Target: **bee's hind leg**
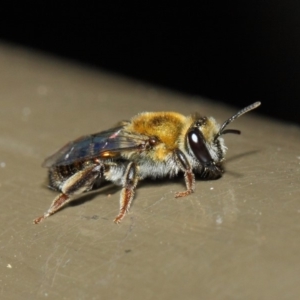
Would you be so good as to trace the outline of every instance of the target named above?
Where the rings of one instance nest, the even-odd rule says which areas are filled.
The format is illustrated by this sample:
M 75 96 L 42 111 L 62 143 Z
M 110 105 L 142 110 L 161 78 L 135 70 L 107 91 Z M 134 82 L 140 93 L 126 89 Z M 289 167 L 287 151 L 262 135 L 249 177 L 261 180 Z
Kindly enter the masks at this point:
M 132 163 L 129 163 L 126 169 L 124 177 L 123 186 L 120 197 L 120 210 L 118 215 L 114 220 L 115 223 L 120 223 L 123 218 L 128 211 L 130 207 L 135 191 L 138 181 L 138 174 L 137 167 L 135 163 L 131 162 Z
M 41 216 L 35 219 L 34 219 L 33 223 L 36 224 L 38 224 L 46 218 L 53 214 L 62 207 L 67 204 L 71 200 L 69 195 L 62 193 L 56 197 L 53 201 L 49 209 Z
M 101 173 L 101 165 L 93 165 L 89 166 L 82 170 L 77 172 L 65 181 L 62 186 L 61 191 L 62 193 L 55 198 L 52 203 L 48 210 L 41 216 L 37 218 L 33 221 L 34 224 L 38 224 L 46 218 L 53 214 L 72 200 L 72 195 L 80 194 L 90 189 L 95 181 Z
M 175 159 L 179 167 L 184 173 L 184 177 L 186 186 L 186 190 L 181 192 L 177 192 L 175 195 L 176 198 L 183 197 L 188 195 L 194 192 L 195 184 L 195 176 L 189 163 L 185 155 L 181 150 L 177 149 L 176 149 L 174 153 Z

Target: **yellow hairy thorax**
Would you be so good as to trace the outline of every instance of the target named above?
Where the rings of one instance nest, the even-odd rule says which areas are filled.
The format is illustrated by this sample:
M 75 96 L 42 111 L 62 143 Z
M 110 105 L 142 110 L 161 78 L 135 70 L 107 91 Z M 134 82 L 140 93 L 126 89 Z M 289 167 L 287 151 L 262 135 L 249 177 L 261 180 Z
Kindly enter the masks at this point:
M 187 117 L 175 112 L 146 112 L 138 115 L 133 118 L 126 128 L 126 132 L 127 131 L 144 135 L 151 137 L 155 137 L 158 139 L 158 143 L 155 147 L 155 151 L 152 154 L 153 159 L 164 160 L 168 154 L 178 147 L 178 142 L 182 134 L 184 134 L 184 129 L 186 126 Z

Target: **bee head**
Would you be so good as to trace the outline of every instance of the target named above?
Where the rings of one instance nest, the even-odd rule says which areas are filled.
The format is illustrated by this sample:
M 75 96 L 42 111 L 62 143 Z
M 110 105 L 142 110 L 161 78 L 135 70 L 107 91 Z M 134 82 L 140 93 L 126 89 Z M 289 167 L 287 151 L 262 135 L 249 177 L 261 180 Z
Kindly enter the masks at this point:
M 251 105 L 244 108 L 224 122 L 220 127 L 218 125 L 213 118 L 202 117 L 196 120 L 189 130 L 187 134 L 187 140 L 190 148 L 196 158 L 204 168 L 209 170 L 216 174 L 221 172 L 219 168 L 216 163 L 220 162 L 224 159 L 224 155 L 226 150 L 223 140 L 221 136 L 228 133 L 240 134 L 240 130 L 230 129 L 225 129 L 229 124 L 242 115 L 258 107 L 262 103 L 256 102 Z

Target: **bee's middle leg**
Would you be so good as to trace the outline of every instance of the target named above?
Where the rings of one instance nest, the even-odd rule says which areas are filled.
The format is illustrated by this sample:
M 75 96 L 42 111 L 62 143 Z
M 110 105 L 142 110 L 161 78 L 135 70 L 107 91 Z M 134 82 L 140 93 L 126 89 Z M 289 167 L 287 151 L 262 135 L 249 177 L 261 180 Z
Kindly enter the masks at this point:
M 120 210 L 118 215 L 114 220 L 115 223 L 120 223 L 129 209 L 134 196 L 135 191 L 138 181 L 138 174 L 137 167 L 135 163 L 131 162 L 132 163 L 129 163 L 126 169 L 123 182 L 123 186 L 120 197 Z
M 38 224 L 46 218 L 53 214 L 72 200 L 72 195 L 80 194 L 90 189 L 95 181 L 99 176 L 101 174 L 101 170 L 102 166 L 100 165 L 92 165 L 82 170 L 77 172 L 65 181 L 61 189 L 62 193 L 57 196 L 53 201 L 49 208 L 43 215 L 39 217 L 34 220 L 34 224 Z
M 195 176 L 189 163 L 188 160 L 185 155 L 181 150 L 177 149 L 174 153 L 174 156 L 178 166 L 184 173 L 184 177 L 186 186 L 186 190 L 182 192 L 177 192 L 175 195 L 176 198 L 183 197 L 188 195 L 194 192 L 195 184 Z

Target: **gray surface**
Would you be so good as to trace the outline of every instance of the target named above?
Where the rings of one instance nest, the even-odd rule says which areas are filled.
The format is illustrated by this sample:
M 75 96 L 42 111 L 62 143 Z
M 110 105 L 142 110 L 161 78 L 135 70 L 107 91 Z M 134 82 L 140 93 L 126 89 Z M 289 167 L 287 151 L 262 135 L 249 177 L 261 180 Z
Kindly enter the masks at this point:
M 107 129 L 119 120 L 126 119 L 141 111 L 173 110 L 186 114 L 197 111 L 206 115 L 212 115 L 221 122 L 242 107 L 231 109 L 220 106 L 211 101 L 202 101 L 111 76 L 22 50 L 1 45 L 0 50 L 0 181 L 1 221 L 0 246 L 0 299 L 249 299 L 300 299 L 300 270 L 299 257 L 300 235 L 300 175 L 300 129 L 292 125 L 282 124 L 260 118 L 255 111 L 240 118 L 230 127 L 243 130 L 241 136 L 225 135 L 228 151 L 225 176 L 217 181 L 197 181 L 195 194 L 182 199 L 174 199 L 174 193 L 183 189 L 183 179 L 142 182 L 130 212 L 119 226 L 112 222 L 118 211 L 119 188 L 108 187 L 89 195 L 62 210 L 39 225 L 33 225 L 32 220 L 46 210 L 56 194 L 46 188 L 46 170 L 40 167 L 42 160 L 68 141 L 81 135 Z

